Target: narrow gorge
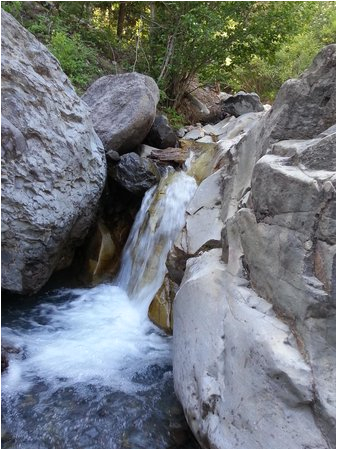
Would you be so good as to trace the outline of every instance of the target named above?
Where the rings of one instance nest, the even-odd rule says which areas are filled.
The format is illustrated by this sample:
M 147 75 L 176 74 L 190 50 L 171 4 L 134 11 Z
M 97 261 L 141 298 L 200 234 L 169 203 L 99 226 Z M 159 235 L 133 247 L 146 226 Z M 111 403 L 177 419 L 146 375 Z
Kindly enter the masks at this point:
M 153 78 L 136 72 L 99 77 L 79 98 L 54 55 L 7 12 L 2 11 L 2 295 L 2 448 L 262 448 L 336 448 L 335 254 L 336 50 L 334 43 L 323 48 L 303 74 L 284 83 L 271 106 L 262 104 L 256 93 L 221 94 L 211 119 L 173 131 L 166 117 L 157 110 L 161 92 Z M 184 106 L 207 116 L 207 107 L 190 93 Z

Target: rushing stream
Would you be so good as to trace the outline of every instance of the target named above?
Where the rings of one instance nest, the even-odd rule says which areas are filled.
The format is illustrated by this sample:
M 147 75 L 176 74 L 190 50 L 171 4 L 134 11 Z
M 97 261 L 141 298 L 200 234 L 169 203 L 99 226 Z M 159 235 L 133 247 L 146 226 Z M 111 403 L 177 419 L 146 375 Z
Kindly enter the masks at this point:
M 147 311 L 152 298 L 163 282 L 167 252 L 184 222 L 185 209 L 196 189 L 195 180 L 181 172 L 169 175 L 159 185 L 146 193 L 124 251 L 120 273 L 113 284 L 104 284 L 88 289 L 63 289 L 49 293 L 39 298 L 34 308 L 25 311 L 14 305 L 3 315 L 2 337 L 21 352 L 12 354 L 8 370 L 2 377 L 2 412 L 6 438 L 3 446 L 9 448 L 159 448 L 193 448 L 189 442 L 181 408 L 173 393 L 171 358 L 171 340 L 148 320 Z

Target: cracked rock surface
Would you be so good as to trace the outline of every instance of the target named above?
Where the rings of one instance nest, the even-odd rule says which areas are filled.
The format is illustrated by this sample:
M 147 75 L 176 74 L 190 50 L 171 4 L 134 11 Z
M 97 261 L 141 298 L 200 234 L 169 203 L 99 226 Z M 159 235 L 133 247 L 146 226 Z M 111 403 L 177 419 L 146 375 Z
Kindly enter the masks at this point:
M 2 287 L 15 293 L 33 293 L 38 291 L 48 280 L 54 269 L 65 268 L 70 264 L 75 247 L 81 243 L 92 222 L 106 177 L 106 162 L 102 144 L 94 131 L 87 107 L 76 94 L 68 79 L 61 69 L 58 62 L 45 47 L 41 44 L 10 15 L 2 10 L 2 208 Z
M 175 388 L 193 432 L 203 448 L 335 448 L 335 397 L 335 226 L 335 205 L 336 197 L 335 164 L 336 132 L 335 125 L 335 45 L 323 49 L 315 59 L 311 67 L 296 80 L 290 80 L 283 85 L 271 110 L 260 114 L 239 136 L 229 134 L 248 114 L 224 122 L 214 166 L 218 171 L 202 182 L 193 201 L 200 207 L 218 211 L 218 219 L 222 222 L 221 249 L 196 245 L 189 252 L 188 243 L 201 237 L 187 225 L 192 218 L 187 216 L 185 229 L 176 242 L 167 262 L 170 276 L 181 283 L 174 302 L 174 372 Z M 221 206 L 211 190 L 198 193 L 202 185 L 211 187 L 211 177 L 219 177 Z M 203 233 L 205 238 L 219 228 L 214 220 Z

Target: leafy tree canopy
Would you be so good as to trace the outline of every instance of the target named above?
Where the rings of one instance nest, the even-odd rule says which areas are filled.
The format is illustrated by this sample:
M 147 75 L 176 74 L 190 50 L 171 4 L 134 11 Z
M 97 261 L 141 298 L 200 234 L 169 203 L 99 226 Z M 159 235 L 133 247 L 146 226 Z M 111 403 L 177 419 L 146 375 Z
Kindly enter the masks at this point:
M 135 70 L 152 76 L 158 83 L 161 90 L 162 105 L 178 107 L 190 81 L 196 77 L 203 83 L 220 83 L 222 88 L 255 90 L 265 99 L 271 99 L 284 80 L 301 72 L 310 62 L 317 51 L 324 45 L 335 41 L 335 2 L 323 1 L 161 1 L 132 1 L 110 2 L 103 1 L 63 2 L 6 2 L 1 4 L 51 49 L 80 93 L 96 78 L 104 74 Z

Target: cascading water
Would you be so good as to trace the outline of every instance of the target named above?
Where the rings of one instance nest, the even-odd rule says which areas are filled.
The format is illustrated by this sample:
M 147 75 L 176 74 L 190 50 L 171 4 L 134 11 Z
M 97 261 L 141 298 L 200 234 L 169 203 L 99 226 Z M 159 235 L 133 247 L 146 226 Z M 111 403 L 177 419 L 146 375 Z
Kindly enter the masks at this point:
M 11 358 L 8 370 L 2 377 L 2 410 L 4 425 L 9 434 L 5 444 L 6 448 L 157 448 L 174 447 L 174 429 L 181 433 L 179 422 L 182 418 L 182 413 L 173 394 L 170 346 L 170 338 L 162 334 L 148 319 L 147 312 L 151 301 L 164 280 L 166 256 L 177 234 L 183 225 L 185 210 L 196 189 L 195 180 L 180 171 L 163 178 L 157 189 L 153 188 L 147 192 L 130 234 L 122 259 L 122 268 L 113 285 L 104 284 L 90 289 L 61 290 L 45 296 L 34 309 L 20 315 L 15 308 L 3 318 L 2 336 L 8 343 L 23 350 Z

